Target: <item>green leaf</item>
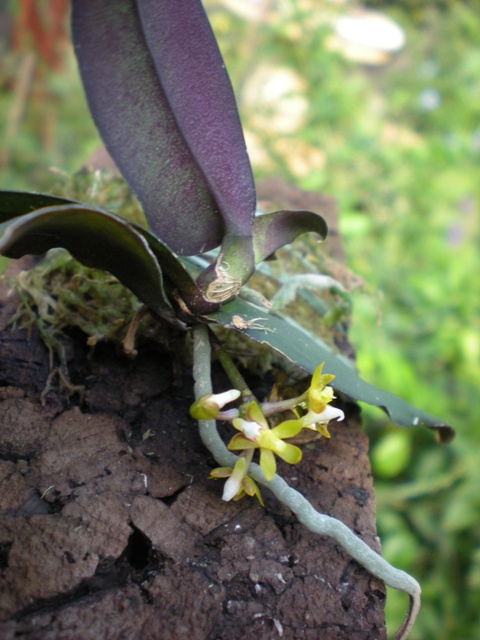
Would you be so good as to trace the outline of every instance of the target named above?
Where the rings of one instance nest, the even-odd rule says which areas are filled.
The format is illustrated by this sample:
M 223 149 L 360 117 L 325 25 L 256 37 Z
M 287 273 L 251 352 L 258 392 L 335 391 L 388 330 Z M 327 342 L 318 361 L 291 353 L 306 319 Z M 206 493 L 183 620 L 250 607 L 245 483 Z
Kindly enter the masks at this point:
M 0 223 L 41 208 L 60 205 L 71 204 L 80 204 L 80 203 L 67 199 L 48 194 L 31 192 L 17 191 L 0 190 Z
M 306 372 L 312 374 L 319 363 L 325 362 L 324 371 L 336 375 L 332 385 L 338 391 L 356 401 L 360 401 L 382 408 L 394 423 L 403 426 L 410 427 L 422 425 L 434 430 L 442 443 L 449 442 L 454 436 L 454 429 L 442 420 L 414 407 L 395 395 L 372 385 L 360 378 L 351 362 L 342 356 L 334 353 L 329 346 L 289 318 L 268 311 L 240 297 L 205 317 L 205 321 L 216 323 L 228 328 L 237 330 L 255 341 L 269 346 Z M 247 328 L 240 330 L 238 319 L 234 323 L 234 316 L 240 317 Z
M 0 225 L 0 253 L 12 258 L 19 258 L 27 254 L 40 255 L 53 248 L 61 247 L 67 249 L 74 257 L 87 266 L 108 271 L 115 276 L 155 313 L 169 322 L 179 326 L 183 326 L 177 318 L 165 291 L 161 268 L 157 259 L 143 235 L 127 221 L 113 213 L 79 204 L 62 205 L 46 207 L 12 219 Z
M 294 301 L 297 295 L 302 289 L 306 289 L 316 291 L 331 289 L 340 292 L 345 292 L 344 288 L 340 283 L 330 276 L 321 274 L 308 273 L 306 274 L 299 274 L 289 275 L 281 285 L 277 292 L 271 297 L 272 311 L 278 311 L 289 304 Z
M 321 215 L 310 211 L 302 210 L 282 210 L 262 215 L 256 217 L 253 224 L 253 242 L 255 258 L 255 263 L 258 264 L 270 256 L 281 247 L 292 242 L 295 238 L 304 233 L 313 232 L 318 233 L 323 241 L 326 237 L 328 229 L 325 221 Z
M 194 313 L 206 313 L 216 309 L 219 305 L 206 302 L 198 286 L 183 264 L 166 244 L 148 230 L 134 222 L 125 219 L 110 212 L 74 201 L 42 193 L 27 192 L 0 190 L 0 223 L 7 221 L 45 207 L 61 206 L 71 204 L 100 212 L 108 217 L 118 220 L 127 225 L 146 240 L 150 249 L 154 254 L 166 278 L 171 281 L 172 285 L 180 291 L 181 295 L 189 309 Z M 141 295 L 134 291 L 140 299 Z M 128 263 L 128 256 L 125 262 Z

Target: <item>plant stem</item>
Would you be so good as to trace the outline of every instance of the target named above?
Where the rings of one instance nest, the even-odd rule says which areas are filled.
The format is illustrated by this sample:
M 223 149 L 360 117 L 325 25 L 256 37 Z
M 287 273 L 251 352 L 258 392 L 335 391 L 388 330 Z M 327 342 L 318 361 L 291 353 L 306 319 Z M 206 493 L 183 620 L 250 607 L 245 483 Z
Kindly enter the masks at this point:
M 240 373 L 227 352 L 223 348 L 219 348 L 216 354 L 225 372 L 234 388 L 242 392 L 242 400 L 245 402 L 254 399 L 253 393 L 252 393 L 243 377 Z
M 300 403 L 305 401 L 307 397 L 306 393 L 300 396 L 293 398 L 282 400 L 274 402 L 265 402 L 260 404 L 263 413 L 266 417 L 276 413 L 280 413 L 288 410 L 292 410 L 300 404 Z
M 383 581 L 387 586 L 401 590 L 410 596 L 410 607 L 402 624 L 392 640 L 404 640 L 413 626 L 420 607 L 420 586 L 414 578 L 405 572 L 392 566 L 351 531 L 345 524 L 330 516 L 317 512 L 308 501 L 298 492 L 290 487 L 278 474 L 270 481 L 266 480 L 258 464 L 251 463 L 248 474 L 257 482 L 269 488 L 276 497 L 293 511 L 301 523 L 314 533 L 330 536 L 351 556 L 374 576 Z M 193 366 L 195 397 L 198 398 L 212 392 L 211 383 L 211 350 L 208 329 L 205 325 L 197 325 L 194 329 Z M 202 441 L 220 466 L 234 467 L 237 457 L 227 449 L 218 433 L 215 420 L 199 420 L 199 428 Z
M 247 401 L 255 399 L 252 392 L 230 356 L 221 346 L 216 352 L 216 354 L 233 387 L 241 391 L 243 401 Z M 307 394 L 305 393 L 299 397 L 275 402 L 265 402 L 260 405 L 263 414 L 267 416 L 289 410 L 293 410 L 299 403 L 307 399 Z

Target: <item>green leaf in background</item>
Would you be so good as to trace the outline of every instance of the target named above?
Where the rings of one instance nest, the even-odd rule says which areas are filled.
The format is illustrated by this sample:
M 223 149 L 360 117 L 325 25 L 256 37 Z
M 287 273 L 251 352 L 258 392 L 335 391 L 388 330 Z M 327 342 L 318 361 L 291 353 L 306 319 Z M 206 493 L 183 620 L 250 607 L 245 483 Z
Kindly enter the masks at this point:
M 293 302 L 297 296 L 303 290 L 319 291 L 327 289 L 335 290 L 340 293 L 345 291 L 343 285 L 330 276 L 322 274 L 310 273 L 305 274 L 299 274 L 289 275 L 281 285 L 277 292 L 272 296 L 271 301 L 272 306 L 270 311 L 279 311 L 284 307 Z
M 325 362 L 324 370 L 335 375 L 333 385 L 336 390 L 356 401 L 361 401 L 379 407 L 384 410 L 393 422 L 401 426 L 414 427 L 422 425 L 434 430 L 442 443 L 448 443 L 454 436 L 454 429 L 439 419 L 414 407 L 390 392 L 378 388 L 361 379 L 355 370 L 353 364 L 340 355 L 334 353 L 330 347 L 289 318 L 268 312 L 268 310 L 239 297 L 234 301 L 225 305 L 219 310 L 207 316 L 206 320 L 215 322 L 228 328 L 237 330 L 255 341 L 269 346 L 306 372 L 312 374 L 320 362 Z

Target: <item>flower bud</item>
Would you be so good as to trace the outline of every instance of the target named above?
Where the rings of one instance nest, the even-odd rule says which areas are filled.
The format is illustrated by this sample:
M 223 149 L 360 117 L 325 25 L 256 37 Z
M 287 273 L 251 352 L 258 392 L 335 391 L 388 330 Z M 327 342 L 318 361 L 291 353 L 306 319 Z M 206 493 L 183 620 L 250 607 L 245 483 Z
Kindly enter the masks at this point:
M 227 404 L 239 398 L 241 394 L 240 390 L 233 389 L 219 394 L 207 394 L 197 399 L 190 408 L 190 415 L 197 420 L 202 420 L 215 419 L 218 415 L 221 409 Z

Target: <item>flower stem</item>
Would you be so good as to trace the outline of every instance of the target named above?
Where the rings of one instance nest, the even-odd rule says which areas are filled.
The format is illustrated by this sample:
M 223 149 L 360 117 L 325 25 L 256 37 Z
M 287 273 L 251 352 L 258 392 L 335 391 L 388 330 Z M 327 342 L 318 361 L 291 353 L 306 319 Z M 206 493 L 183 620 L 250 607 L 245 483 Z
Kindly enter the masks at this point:
M 240 390 L 242 393 L 242 401 L 249 401 L 254 399 L 253 393 L 252 393 L 243 377 L 238 370 L 231 357 L 223 348 L 219 348 L 216 352 L 216 355 L 229 379 L 234 388 Z
M 392 566 L 351 531 L 345 524 L 333 517 L 317 512 L 308 501 L 300 493 L 293 489 L 279 476 L 275 475 L 271 481 L 266 480 L 258 464 L 251 463 L 248 474 L 257 482 L 269 488 L 276 497 L 293 511 L 301 523 L 314 533 L 330 536 L 351 556 L 374 576 L 383 581 L 387 586 L 401 590 L 410 596 L 410 607 L 402 624 L 392 640 L 404 640 L 413 626 L 420 607 L 420 586 L 414 578 L 405 572 Z M 211 349 L 208 328 L 201 324 L 194 327 L 193 368 L 196 399 L 207 393 L 212 393 L 211 384 Z M 220 466 L 234 467 L 237 457 L 228 450 L 217 432 L 215 420 L 199 420 L 199 430 L 202 441 Z
M 276 413 L 280 413 L 288 410 L 292 410 L 296 407 L 302 402 L 306 401 L 307 396 L 306 392 L 300 396 L 293 398 L 272 402 L 265 402 L 260 404 L 262 412 L 265 416 L 269 416 Z

